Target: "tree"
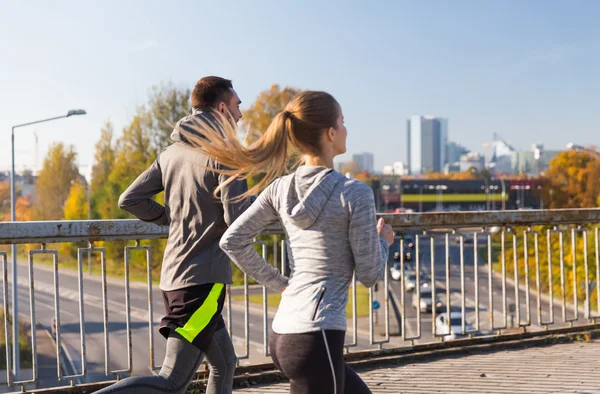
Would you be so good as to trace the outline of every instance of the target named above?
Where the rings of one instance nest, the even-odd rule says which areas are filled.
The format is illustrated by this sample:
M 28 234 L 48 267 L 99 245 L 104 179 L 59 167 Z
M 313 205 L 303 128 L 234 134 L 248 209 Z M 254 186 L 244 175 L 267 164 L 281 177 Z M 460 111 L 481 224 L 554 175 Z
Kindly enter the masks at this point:
M 63 218 L 63 207 L 71 188 L 72 182 L 78 179 L 79 175 L 76 163 L 77 154 L 72 146 L 66 146 L 61 142 L 56 142 L 51 145 L 36 182 L 36 200 L 34 217 L 39 220 L 59 220 Z
M 32 201 L 30 196 L 21 196 L 17 198 L 15 208 L 17 221 L 29 221 L 33 220 L 33 206 Z
M 151 142 L 156 155 L 169 145 L 169 138 L 172 132 L 174 125 L 182 118 L 190 114 L 192 110 L 190 99 L 191 93 L 189 89 L 182 90 L 176 89 L 172 83 L 153 86 L 148 102 L 143 110 L 148 116 L 142 118 L 147 122 L 144 126 L 150 128 Z
M 600 207 L 600 157 L 599 157 L 589 163 L 584 171 L 583 176 L 587 183 L 582 199 L 582 205 L 585 207 Z
M 101 136 L 95 146 L 94 163 L 92 170 L 92 176 L 90 188 L 92 207 L 92 218 L 102 218 L 103 206 L 106 199 L 111 197 L 106 195 L 106 190 L 105 186 L 112 171 L 115 159 L 115 148 L 113 127 L 110 121 L 107 121 L 101 131 Z
M 591 164 L 600 160 L 597 155 L 584 151 L 569 150 L 560 153 L 550 161 L 548 169 L 542 179 L 543 189 L 544 201 L 548 201 L 549 208 L 576 208 L 593 207 L 597 206 L 597 195 L 593 199 L 593 195 L 597 190 L 597 185 L 592 185 L 599 178 L 593 178 L 594 174 L 598 174 L 597 164 Z
M 96 145 L 95 164 L 93 168 L 91 189 L 93 205 L 93 211 L 97 213 L 94 217 L 106 219 L 128 218 L 132 216 L 118 208 L 118 199 L 120 195 L 138 175 L 144 171 L 168 145 L 170 135 L 176 122 L 191 113 L 190 90 L 179 90 L 171 84 L 153 86 L 147 104 L 140 107 L 130 124 L 126 125 L 117 141 L 113 143 L 114 135 L 112 125 L 108 121 L 102 130 L 100 139 Z
M 108 177 L 104 183 L 100 195 L 103 199 L 95 201 L 96 209 L 100 212 L 103 219 L 117 219 L 130 218 L 131 216 L 118 208 L 118 199 L 120 195 L 133 181 L 140 174 L 145 170 L 156 157 L 152 145 L 152 133 L 142 125 L 146 121 L 142 118 L 148 114 L 139 113 L 128 126 L 123 129 L 122 135 L 116 143 L 115 154 L 115 159 Z
M 286 86 L 282 90 L 278 84 L 273 84 L 271 88 L 260 93 L 252 105 L 248 109 L 243 112 L 242 127 L 246 134 L 246 141 L 249 143 L 255 142 L 266 131 L 272 120 L 278 113 L 282 111 L 292 98 L 300 92 L 298 89 Z
M 6 221 L 10 220 L 10 203 L 11 199 L 10 192 L 10 183 L 7 181 L 0 181 L 0 221 Z
M 67 199 L 63 208 L 65 220 L 82 220 L 87 219 L 88 215 L 87 193 L 86 186 L 80 181 L 75 181 L 72 185 Z

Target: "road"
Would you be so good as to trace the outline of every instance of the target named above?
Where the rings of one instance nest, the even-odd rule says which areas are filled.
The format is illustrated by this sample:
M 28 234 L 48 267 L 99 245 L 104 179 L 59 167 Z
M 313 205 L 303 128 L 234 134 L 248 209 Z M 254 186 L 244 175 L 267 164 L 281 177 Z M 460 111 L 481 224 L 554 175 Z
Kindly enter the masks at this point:
M 81 383 L 114 379 L 114 375 L 105 373 L 105 345 L 103 315 L 102 284 L 98 277 L 85 274 L 83 286 L 84 292 L 84 310 L 87 378 L 76 381 Z M 489 286 L 486 239 L 480 234 L 477 264 L 475 263 L 473 243 L 466 243 L 464 251 L 465 281 L 465 309 L 467 321 L 475 328 L 484 333 L 490 331 Z M 80 320 L 78 284 L 76 272 L 61 268 L 59 285 L 61 336 L 67 362 L 65 374 L 81 374 Z M 107 286 L 107 292 L 110 371 L 128 369 L 125 288 L 122 280 L 109 279 Z M 148 291 L 146 286 L 132 282 L 130 293 L 131 309 L 132 365 L 134 375 L 150 374 L 150 354 L 148 312 Z M 264 355 L 262 306 L 251 304 L 248 325 L 249 333 L 248 354 L 245 345 L 245 320 L 243 303 L 234 301 L 231 313 L 234 343 L 237 355 L 242 357 L 240 364 L 268 362 L 270 358 Z M 49 328 L 54 315 L 54 275 L 49 266 L 34 265 L 36 321 Z M 449 245 L 450 267 L 450 304 L 452 311 L 461 311 L 460 247 L 451 236 Z M 160 291 L 155 284 L 152 291 L 154 350 L 154 365 L 160 365 L 164 356 L 165 341 L 157 331 L 164 307 Z M 448 303 L 446 291 L 445 243 L 443 237 L 436 237 L 434 244 L 434 264 L 436 288 L 440 299 L 444 304 Z M 494 328 L 511 326 L 510 316 L 504 321 L 503 288 L 500 278 L 494 275 L 492 279 L 493 310 Z M 418 321 L 419 312 L 412 307 L 412 294 L 406 292 L 404 312 L 407 338 L 419 338 Z M 19 298 L 21 315 L 29 313 L 29 285 L 27 264 L 19 264 Z M 431 251 L 429 238 L 421 237 L 420 242 L 419 262 L 422 270 L 431 277 Z M 420 338 L 414 339 L 418 344 L 432 341 L 432 315 L 424 312 L 421 316 Z M 532 291 L 529 304 L 531 309 L 532 329 L 543 329 L 537 322 L 537 297 L 533 291 L 535 287 L 535 276 L 532 270 L 530 283 Z M 363 319 L 359 325 L 361 331 L 357 350 L 369 348 L 367 335 L 368 325 Z M 559 296 L 555 294 L 554 313 L 555 327 L 562 325 L 562 307 Z M 479 276 L 479 328 L 476 323 L 475 266 Z M 521 321 L 526 321 L 526 293 L 519 290 Z M 508 306 L 515 301 L 515 287 L 507 282 L 505 290 Z M 549 302 L 542 300 L 542 321 L 549 321 Z M 401 298 L 400 283 L 390 279 L 390 285 L 396 295 Z M 403 344 L 400 338 L 393 338 L 389 347 Z M 347 343 L 351 341 L 351 324 L 349 324 Z M 269 327 L 274 314 L 271 309 L 268 320 Z M 573 309 L 567 309 L 567 318 L 572 317 Z M 261 292 L 260 287 L 251 289 L 251 293 Z M 380 323 L 376 330 L 377 336 L 382 331 Z M 227 320 L 227 308 L 224 313 Z M 233 289 L 234 293 L 241 291 Z
M 84 274 L 84 309 L 83 314 L 87 367 L 86 378 L 74 380 L 78 383 L 94 382 L 115 379 L 114 374 L 105 372 L 105 349 L 102 283 L 99 276 Z M 73 270 L 59 269 L 59 287 L 60 334 L 65 356 L 65 364 L 64 374 L 75 375 L 81 374 L 81 345 L 78 278 Z M 109 278 L 107 282 L 108 338 L 109 371 L 114 371 L 127 369 L 129 359 L 127 342 L 125 281 Z M 232 338 L 241 365 L 271 362 L 270 357 L 265 356 L 262 305 L 250 304 L 248 325 L 249 333 L 249 340 L 247 349 L 245 339 L 245 307 L 242 301 L 233 301 L 231 310 Z M 132 360 L 133 372 L 136 376 L 150 374 L 150 351 L 148 291 L 146 284 L 132 283 L 130 287 Z M 51 267 L 35 264 L 34 269 L 35 320 L 49 329 L 55 312 L 54 287 L 54 274 Z M 158 326 L 164 310 L 162 296 L 158 286 L 154 285 L 152 290 L 154 351 L 154 365 L 161 365 L 165 350 L 165 340 L 158 331 Z M 30 313 L 28 265 L 20 262 L 18 271 L 19 299 L 19 307 L 21 318 Z M 363 333 L 359 340 L 361 344 L 356 350 L 366 349 L 368 340 Z M 250 290 L 251 294 L 262 294 L 262 286 L 253 286 Z M 271 326 L 274 311 L 272 307 L 269 312 L 268 327 Z M 232 294 L 243 294 L 242 289 L 232 288 Z M 227 304 L 224 311 L 224 319 L 228 321 Z M 352 339 L 349 331 L 347 343 Z M 49 362 L 56 364 L 55 358 Z
M 483 334 L 491 330 L 489 302 L 490 296 L 489 272 L 486 234 L 478 234 L 478 247 L 477 264 L 475 264 L 473 233 L 465 235 L 464 252 L 465 311 L 466 321 Z M 503 293 L 502 277 L 493 273 L 491 288 L 493 304 L 493 328 L 512 328 L 512 321 L 516 326 L 519 320 L 524 324 L 531 320 L 530 330 L 540 330 L 544 328 L 538 321 L 537 296 L 534 270 L 530 269 L 530 294 L 529 298 L 530 318 L 528 318 L 526 291 L 520 289 L 518 293 L 521 319 L 517 318 L 515 286 L 508 279 Z M 449 236 L 449 262 L 450 272 L 448 284 L 446 276 L 446 245 L 444 235 L 434 237 L 434 264 L 436 288 L 436 294 L 445 307 L 436 314 L 445 312 L 448 303 L 446 291 L 449 283 L 451 311 L 462 311 L 461 274 L 461 249 L 454 236 Z M 419 337 L 417 322 L 419 313 L 421 317 L 421 336 L 416 342 L 424 343 L 432 341 L 432 314 L 419 312 L 411 305 L 416 292 L 405 292 L 406 337 Z M 429 237 L 420 237 L 419 260 L 420 269 L 426 273 L 428 283 L 431 287 L 431 243 Z M 553 308 L 555 327 L 564 326 L 568 323 L 563 322 L 563 312 L 560 294 L 555 294 Z M 549 300 L 541 299 L 542 323 L 551 321 Z M 478 272 L 479 306 L 479 327 L 477 327 L 475 272 Z M 399 300 L 401 298 L 401 282 L 390 280 L 390 285 Z M 574 317 L 574 310 L 567 304 L 566 313 L 567 320 Z M 510 304 L 516 304 L 511 322 Z M 526 279 L 521 277 L 518 282 L 523 286 Z M 411 265 L 415 267 L 417 258 L 413 258 Z M 506 261 L 507 266 L 515 262 Z M 506 297 L 506 307 L 503 301 Z M 531 268 L 534 262 L 530 261 Z
M 114 375 L 105 376 L 105 350 L 102 284 L 98 276 L 90 276 L 86 274 L 83 282 L 84 296 L 84 320 L 87 367 L 87 377 L 78 381 L 82 383 L 114 379 Z M 66 374 L 81 374 L 81 346 L 79 300 L 79 289 L 77 277 L 73 271 L 60 268 L 59 285 L 60 332 L 64 350 L 68 360 Z M 109 347 L 109 367 L 111 371 L 128 369 L 128 358 L 125 290 L 124 281 L 111 280 L 107 284 L 107 292 Z M 136 282 L 130 288 L 132 355 L 133 372 L 137 375 L 150 373 L 150 350 L 148 292 L 147 287 Z M 241 356 L 248 355 L 249 360 L 240 360 L 240 364 L 264 362 L 271 360 L 263 354 L 263 313 L 254 306 L 249 309 L 249 353 L 246 353 L 245 339 L 244 308 L 242 303 L 233 301 L 232 314 L 233 340 L 237 354 Z M 55 312 L 54 287 L 54 273 L 46 266 L 34 265 L 35 291 L 35 320 L 49 329 Z M 165 341 L 158 331 L 158 325 L 164 311 L 162 296 L 156 284 L 152 291 L 154 350 L 154 365 L 160 365 L 164 357 Z M 19 264 L 18 281 L 19 308 L 21 317 L 30 314 L 28 264 Z M 228 312 L 227 308 L 223 311 L 226 320 Z M 273 315 L 271 312 L 269 326 Z

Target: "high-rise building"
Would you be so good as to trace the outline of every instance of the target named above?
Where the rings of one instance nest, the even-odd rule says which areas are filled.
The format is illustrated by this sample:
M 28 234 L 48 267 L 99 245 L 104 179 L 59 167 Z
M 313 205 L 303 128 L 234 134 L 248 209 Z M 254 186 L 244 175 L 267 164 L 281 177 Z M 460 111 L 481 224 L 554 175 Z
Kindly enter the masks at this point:
M 451 163 L 450 164 L 459 162 L 462 155 L 464 155 L 470 152 L 467 148 L 457 143 L 453 142 L 448 142 L 447 147 L 447 163 Z
M 447 162 L 448 120 L 444 118 L 429 116 L 413 116 L 407 120 L 407 151 L 408 167 L 411 174 L 419 174 L 430 170 L 441 172 Z
M 374 157 L 372 153 L 363 153 L 359 154 L 355 154 L 351 157 L 356 167 L 356 171 L 363 172 L 373 173 L 374 169 Z

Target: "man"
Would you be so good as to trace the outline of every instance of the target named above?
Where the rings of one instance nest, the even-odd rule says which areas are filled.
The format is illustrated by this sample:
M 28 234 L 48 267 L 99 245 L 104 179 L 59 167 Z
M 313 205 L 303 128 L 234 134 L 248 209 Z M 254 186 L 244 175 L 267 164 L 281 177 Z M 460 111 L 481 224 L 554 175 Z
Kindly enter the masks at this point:
M 119 199 L 119 207 L 129 212 L 141 220 L 169 226 L 169 236 L 163 259 L 160 284 L 167 314 L 161 321 L 160 332 L 168 340 L 165 359 L 159 375 L 128 378 L 99 392 L 104 393 L 184 393 L 205 355 L 210 366 L 207 394 L 231 394 L 233 377 L 237 360 L 231 339 L 227 331 L 221 314 L 225 296 L 225 285 L 232 283 L 232 273 L 229 259 L 219 247 L 219 241 L 226 229 L 249 205 L 248 200 L 235 199 L 248 191 L 246 181 L 236 180 L 222 190 L 218 200 L 214 195 L 214 190 L 228 178 L 211 170 L 224 168 L 211 158 L 187 147 L 187 142 L 178 131 L 182 129 L 193 132 L 193 125 L 200 121 L 216 122 L 215 111 L 224 115 L 226 119 L 238 122 L 242 115 L 239 107 L 241 102 L 230 80 L 210 75 L 197 82 L 192 94 L 193 113 L 179 121 L 170 138 L 176 142 L 164 150 L 150 167 L 135 180 Z M 165 206 L 155 202 L 152 197 L 165 190 Z

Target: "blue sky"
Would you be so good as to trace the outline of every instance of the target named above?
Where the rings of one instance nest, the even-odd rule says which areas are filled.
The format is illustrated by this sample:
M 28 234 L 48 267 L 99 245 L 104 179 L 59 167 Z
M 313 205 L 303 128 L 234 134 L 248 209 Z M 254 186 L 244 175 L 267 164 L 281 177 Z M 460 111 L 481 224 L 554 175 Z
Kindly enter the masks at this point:
M 104 121 L 112 120 L 118 133 L 145 100 L 152 85 L 170 81 L 180 87 L 191 87 L 201 77 L 212 73 L 233 79 L 236 90 L 246 105 L 273 83 L 305 89 L 323 89 L 333 94 L 343 107 L 349 133 L 347 153 L 374 152 L 376 169 L 406 157 L 406 118 L 416 114 L 431 114 L 449 118 L 449 138 L 481 153 L 495 131 L 518 148 L 529 149 L 532 143 L 544 143 L 547 149 L 561 149 L 570 141 L 582 144 L 600 144 L 598 117 L 600 96 L 600 1 L 513 0 L 497 1 L 361 1 L 305 1 L 287 4 L 281 1 L 174 1 L 110 1 L 99 2 L 63 1 L 8 1 L 0 3 L 0 167 L 4 171 L 10 167 L 10 128 L 15 124 L 59 115 L 71 108 L 84 108 L 89 114 L 16 130 L 16 168 L 34 167 L 34 131 L 38 132 L 40 166 L 48 145 L 57 139 L 76 146 L 82 166 L 92 164 L 94 146 Z

